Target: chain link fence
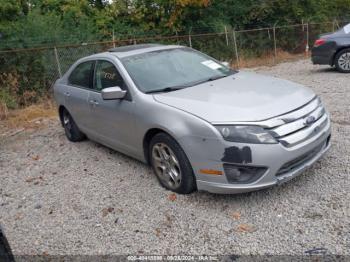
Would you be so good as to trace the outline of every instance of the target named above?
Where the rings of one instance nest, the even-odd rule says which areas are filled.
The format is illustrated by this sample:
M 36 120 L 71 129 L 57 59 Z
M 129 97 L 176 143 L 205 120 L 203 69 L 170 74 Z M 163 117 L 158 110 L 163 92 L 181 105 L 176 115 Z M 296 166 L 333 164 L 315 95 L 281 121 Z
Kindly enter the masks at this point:
M 119 39 L 114 37 L 110 41 L 57 46 L 26 49 L 8 50 L 0 50 L 0 107 L 15 108 L 19 106 L 25 106 L 34 103 L 47 94 L 53 84 L 76 60 L 85 56 L 104 51 L 114 47 L 135 44 L 152 43 L 185 45 L 197 49 L 214 57 L 219 60 L 230 62 L 234 68 L 239 68 L 250 66 L 271 65 L 283 61 L 307 56 L 309 50 L 318 36 L 323 33 L 335 31 L 347 22 L 333 22 L 321 23 L 304 23 L 295 25 L 281 26 L 276 25 L 272 27 L 247 30 L 237 30 L 228 26 L 223 27 L 219 30 L 207 31 L 199 33 L 199 30 L 179 33 L 169 36 L 128 37 L 127 39 Z

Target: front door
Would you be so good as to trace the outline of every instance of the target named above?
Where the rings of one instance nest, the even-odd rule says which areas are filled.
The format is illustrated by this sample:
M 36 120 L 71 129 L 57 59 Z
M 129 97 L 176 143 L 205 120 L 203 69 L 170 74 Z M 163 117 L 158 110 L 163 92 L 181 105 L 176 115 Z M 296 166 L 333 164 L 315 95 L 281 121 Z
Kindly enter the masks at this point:
M 135 127 L 134 116 L 134 105 L 128 92 L 124 99 L 112 100 L 103 100 L 101 94 L 101 90 L 105 88 L 117 86 L 127 91 L 127 87 L 123 79 L 115 66 L 112 62 L 104 60 L 98 60 L 95 67 L 93 91 L 90 91 L 89 100 L 95 133 L 98 139 L 105 144 L 121 151 L 134 154 L 137 150 L 132 147 L 133 135 L 133 131 Z

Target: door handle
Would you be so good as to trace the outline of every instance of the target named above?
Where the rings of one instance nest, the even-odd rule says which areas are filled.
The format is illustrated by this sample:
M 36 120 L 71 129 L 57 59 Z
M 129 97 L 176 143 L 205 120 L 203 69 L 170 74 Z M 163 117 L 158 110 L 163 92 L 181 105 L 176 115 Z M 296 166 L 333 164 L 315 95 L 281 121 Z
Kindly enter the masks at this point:
M 98 106 L 100 104 L 95 100 L 90 100 L 89 103 L 94 106 Z
M 69 92 L 65 92 L 64 94 L 66 97 L 70 97 L 70 93 Z

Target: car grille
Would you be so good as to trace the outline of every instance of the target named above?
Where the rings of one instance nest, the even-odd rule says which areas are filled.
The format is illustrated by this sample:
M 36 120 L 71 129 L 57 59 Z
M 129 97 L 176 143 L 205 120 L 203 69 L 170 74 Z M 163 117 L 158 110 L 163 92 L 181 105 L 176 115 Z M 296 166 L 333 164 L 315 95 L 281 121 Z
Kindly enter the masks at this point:
M 312 159 L 318 154 L 325 148 L 327 147 L 330 139 L 330 136 L 329 136 L 326 141 L 327 142 L 322 143 L 318 146 L 312 150 L 296 158 L 289 162 L 288 162 L 281 167 L 277 173 L 276 176 L 281 176 L 296 169 L 301 166 L 308 162 L 308 161 Z
M 316 98 L 310 102 L 306 105 L 294 111 L 278 117 L 273 119 L 277 124 L 273 125 L 274 127 L 266 129 L 273 135 L 273 137 L 286 147 L 291 147 L 296 145 L 316 135 L 327 125 L 328 121 L 328 117 L 324 108 L 321 102 L 318 98 Z

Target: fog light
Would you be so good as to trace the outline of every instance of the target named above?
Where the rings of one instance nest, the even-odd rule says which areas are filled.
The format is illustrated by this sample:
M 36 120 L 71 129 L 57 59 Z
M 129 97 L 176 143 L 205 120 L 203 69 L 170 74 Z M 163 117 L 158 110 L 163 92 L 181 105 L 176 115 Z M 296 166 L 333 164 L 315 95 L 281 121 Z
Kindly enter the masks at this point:
M 227 180 L 231 183 L 235 183 L 239 184 L 246 183 L 251 183 L 257 180 L 266 172 L 267 168 L 265 167 L 246 166 L 242 166 L 230 164 L 224 164 L 224 169 Z

